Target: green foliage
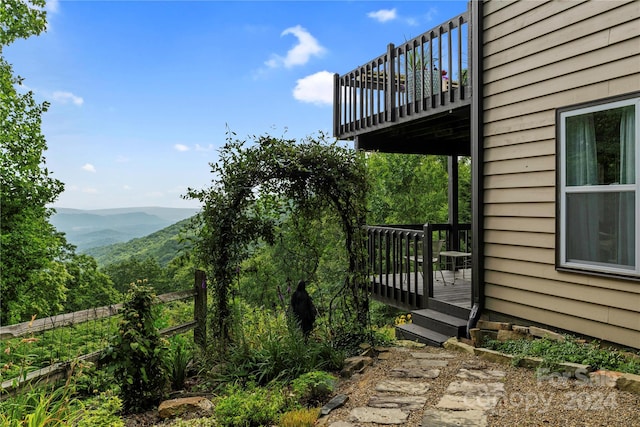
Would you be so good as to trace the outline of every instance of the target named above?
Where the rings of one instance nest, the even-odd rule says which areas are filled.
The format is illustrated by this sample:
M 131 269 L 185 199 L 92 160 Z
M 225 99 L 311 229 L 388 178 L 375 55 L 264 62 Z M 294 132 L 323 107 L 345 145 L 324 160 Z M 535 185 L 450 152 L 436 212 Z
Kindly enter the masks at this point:
M 368 173 L 372 188 L 368 195 L 369 217 L 369 224 L 409 224 L 444 223 L 448 221 L 448 161 L 446 156 L 429 156 L 406 154 L 372 153 L 367 158 Z M 469 158 L 462 158 L 458 160 L 459 194 L 459 223 L 471 222 L 471 164 Z
M 519 357 L 530 356 L 543 358 L 543 367 L 553 367 L 560 362 L 570 362 L 588 365 L 595 369 L 613 370 L 635 374 L 640 374 L 640 357 L 611 348 L 603 348 L 598 341 L 584 343 L 572 337 L 567 337 L 566 341 L 562 342 L 544 338 L 530 340 L 526 339 L 504 341 L 490 340 L 485 343 L 485 347 Z
M 190 239 L 192 237 L 188 227 L 192 219 L 185 219 L 165 228 L 143 237 L 133 239 L 126 242 L 92 248 L 84 251 L 87 255 L 93 256 L 101 267 L 111 264 L 119 264 L 127 261 L 133 258 L 140 260 L 152 259 L 162 267 L 166 267 L 173 261 L 180 257 L 180 255 L 188 253 L 192 245 Z
M 234 344 L 230 347 L 224 360 L 219 366 L 213 378 L 217 383 L 255 383 L 259 385 L 265 385 L 275 380 L 290 381 L 307 372 L 321 369 L 334 370 L 341 367 L 344 357 L 342 351 L 332 348 L 327 338 L 323 339 L 318 335 L 322 332 L 316 329 L 314 337 L 306 342 L 300 330 L 288 320 L 282 312 L 273 314 L 266 310 L 254 310 L 252 315 L 242 316 L 242 322 L 234 323 Z
M 124 421 L 118 416 L 122 408 L 122 400 L 117 396 L 110 392 L 104 392 L 97 396 L 86 401 L 81 402 L 81 409 L 79 412 L 78 419 L 74 425 L 77 427 L 125 427 Z
M 367 319 L 368 298 L 364 284 L 367 279 L 365 274 L 366 260 L 363 229 L 366 213 L 365 198 L 367 183 L 363 156 L 351 150 L 325 141 L 324 136 L 299 142 L 262 136 L 250 146 L 230 135 L 220 154 L 218 163 L 212 165 L 212 173 L 215 177 L 211 188 L 199 191 L 190 189 L 186 197 L 202 200 L 204 207 L 197 229 L 199 234 L 196 243 L 196 249 L 203 263 L 210 268 L 210 288 L 213 294 L 212 330 L 220 348 L 226 349 L 229 343 L 231 322 L 230 297 L 239 267 L 249 254 L 252 244 L 263 240 L 272 245 L 276 240 L 278 227 L 288 215 L 297 215 L 305 219 L 316 218 L 318 213 L 329 207 L 335 212 L 342 229 L 348 262 L 341 292 L 345 297 L 339 300 L 345 318 L 350 312 L 355 316 L 349 319 L 353 324 L 365 327 Z
M 280 421 L 277 427 L 313 427 L 321 411 L 317 408 L 304 408 L 302 409 L 298 409 L 286 412 L 280 416 Z
M 170 286 L 162 268 L 156 260 L 151 258 L 147 258 L 143 260 L 136 258 L 130 258 L 126 260 L 110 264 L 103 268 L 102 272 L 111 278 L 117 291 L 122 293 L 126 292 L 130 284 L 139 277 L 145 277 L 149 283 L 153 284 L 154 290 L 161 293 Z M 188 283 L 192 285 L 192 281 Z
M 331 394 L 334 390 L 336 385 L 336 378 L 332 375 L 323 371 L 312 371 L 301 375 L 292 382 L 292 390 L 296 398 L 303 402 L 320 401 Z
M 156 404 L 165 392 L 167 384 L 167 374 L 164 359 L 168 350 L 168 343 L 162 338 L 154 324 L 155 319 L 152 308 L 155 295 L 150 287 L 132 284 L 122 311 L 122 318 L 119 328 L 119 333 L 113 339 L 111 345 L 107 350 L 103 361 L 107 363 L 120 387 L 120 395 L 125 410 L 131 412 L 145 410 Z
M 65 311 L 70 312 L 117 303 L 121 300 L 122 296 L 115 288 L 109 276 L 99 271 L 95 260 L 87 255 L 73 255 L 65 265 L 69 276 L 65 286 L 68 290 L 66 294 L 67 302 L 65 305 Z
M 41 131 L 42 114 L 48 109 L 48 103 L 37 104 L 31 91 L 20 93 L 15 88 L 21 84 L 22 79 L 13 75 L 13 69 L 4 56 L 0 56 L 0 204 L 0 289 L 3 298 L 0 307 L 0 325 L 26 320 L 33 314 L 54 314 L 62 309 L 67 272 L 56 260 L 67 249 L 64 237 L 58 233 L 48 221 L 52 211 L 45 206 L 54 201 L 63 190 L 63 183 L 51 177 L 51 172 L 47 169 L 43 154 L 47 147 L 45 138 Z M 46 13 L 40 8 L 45 5 L 43 0 L 6 0 L 0 8 L 0 55 L 4 47 L 19 38 L 26 38 L 40 33 L 46 28 Z
M 168 367 L 172 390 L 179 390 L 183 388 L 187 374 L 188 366 L 192 359 L 193 355 L 192 348 L 184 338 L 178 335 L 170 339 L 171 346 L 169 354 Z
M 214 411 L 215 417 L 219 424 L 228 427 L 250 427 L 269 426 L 277 422 L 279 414 L 286 408 L 287 402 L 285 397 L 282 392 L 278 387 L 268 388 L 259 388 L 249 384 L 245 387 L 241 387 L 234 385 L 229 387 L 224 396 L 217 400 Z
M 7 427 L 59 427 L 74 425 L 79 416 L 77 409 L 78 400 L 73 397 L 73 388 L 67 384 L 62 387 L 53 388 L 49 387 L 45 388 L 31 389 L 0 402 L 0 425 Z

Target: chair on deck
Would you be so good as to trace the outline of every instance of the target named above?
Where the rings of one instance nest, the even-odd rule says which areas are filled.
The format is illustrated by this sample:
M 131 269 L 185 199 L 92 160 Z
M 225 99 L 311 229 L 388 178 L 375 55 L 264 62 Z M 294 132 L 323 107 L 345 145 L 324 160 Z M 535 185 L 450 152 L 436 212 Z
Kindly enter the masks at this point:
M 432 245 L 432 263 L 434 266 L 434 283 L 435 281 L 436 271 L 440 271 L 443 282 L 446 286 L 446 281 L 445 281 L 443 273 L 439 266 L 440 257 L 440 253 L 445 242 L 444 240 L 433 240 Z
M 432 263 L 434 267 L 433 271 L 434 273 L 434 283 L 435 281 L 436 271 L 440 271 L 443 283 L 446 285 L 446 282 L 442 271 L 439 267 L 440 255 L 441 250 L 442 252 L 442 247 L 444 246 L 445 240 L 432 240 Z M 423 265 L 423 256 L 418 256 L 415 260 L 419 265 Z M 424 270 L 420 269 L 420 274 L 423 275 L 423 271 Z

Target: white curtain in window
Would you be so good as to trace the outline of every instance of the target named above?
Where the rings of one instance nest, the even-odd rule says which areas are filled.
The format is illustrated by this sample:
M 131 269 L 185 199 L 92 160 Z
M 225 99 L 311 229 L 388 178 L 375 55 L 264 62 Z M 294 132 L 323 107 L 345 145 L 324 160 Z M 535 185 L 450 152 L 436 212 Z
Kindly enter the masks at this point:
M 618 264 L 631 266 L 635 265 L 635 216 L 634 211 L 636 194 L 632 192 L 622 192 L 620 196 L 618 231 Z M 635 184 L 636 180 L 635 163 L 635 106 L 623 107 L 621 118 L 620 127 L 620 184 Z
M 597 173 L 597 158 L 595 128 L 593 114 L 589 113 L 583 115 L 568 117 L 566 121 L 566 141 L 567 173 L 566 178 L 567 186 L 579 186 L 594 185 L 598 184 Z M 575 231 L 567 236 L 567 259 L 593 261 L 597 260 L 598 246 L 598 229 L 599 225 L 598 204 L 596 198 L 585 194 L 584 203 L 576 209 L 571 209 L 570 217 L 566 218 L 568 228 Z

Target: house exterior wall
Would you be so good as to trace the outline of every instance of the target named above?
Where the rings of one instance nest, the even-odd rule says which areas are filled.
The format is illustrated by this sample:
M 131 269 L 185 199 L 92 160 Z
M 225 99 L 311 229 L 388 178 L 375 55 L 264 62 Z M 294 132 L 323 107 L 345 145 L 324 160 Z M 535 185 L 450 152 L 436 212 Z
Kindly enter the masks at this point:
M 640 5 L 639 1 L 515 1 L 489 0 L 483 6 L 484 152 L 484 305 L 488 312 L 515 317 L 634 347 L 640 348 L 640 281 L 629 280 L 557 271 L 555 267 L 556 251 L 556 108 L 621 95 L 640 90 Z

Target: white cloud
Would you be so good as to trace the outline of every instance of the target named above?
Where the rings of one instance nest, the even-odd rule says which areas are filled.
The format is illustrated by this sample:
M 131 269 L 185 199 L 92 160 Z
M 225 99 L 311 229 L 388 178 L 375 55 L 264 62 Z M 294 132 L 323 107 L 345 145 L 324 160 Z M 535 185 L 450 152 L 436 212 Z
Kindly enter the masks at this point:
M 307 30 L 299 25 L 285 29 L 281 34 L 281 36 L 292 34 L 298 39 L 298 43 L 288 51 L 285 57 L 275 55 L 264 63 L 270 68 L 275 68 L 282 65 L 287 68 L 306 64 L 312 56 L 321 56 L 326 50 Z
M 53 100 L 61 103 L 66 104 L 70 102 L 80 107 L 84 102 L 83 98 L 75 95 L 73 93 L 64 91 L 54 91 L 52 95 Z
M 209 144 L 208 146 L 201 146 L 200 144 L 196 144 L 195 146 L 195 150 L 197 151 L 208 152 L 212 151 L 214 148 L 213 144 Z
M 95 166 L 89 163 L 86 163 L 86 164 L 82 166 L 82 169 L 88 172 L 90 172 L 95 173 L 96 171 Z
M 175 150 L 182 152 L 189 151 L 189 147 L 183 144 L 175 144 L 174 147 Z
M 127 157 L 122 155 L 118 155 L 117 159 L 116 157 L 116 162 L 119 163 L 126 163 L 130 161 L 131 160 Z
M 164 196 L 164 195 L 162 192 L 158 191 L 151 191 L 153 192 L 148 192 L 147 191 L 146 196 L 154 198 L 160 198 Z
M 301 79 L 297 80 L 296 85 L 293 91 L 293 95 L 295 99 L 303 102 L 312 103 L 318 105 L 332 105 L 333 101 L 333 74 L 327 71 L 321 71 Z
M 82 189 L 83 194 L 84 193 L 91 194 L 97 194 L 98 192 L 99 191 L 95 188 L 90 187 L 86 187 Z
M 127 186 L 126 184 L 122 186 L 123 190 L 127 191 L 132 189 L 132 187 L 128 185 Z
M 383 23 L 389 21 L 393 20 L 397 18 L 397 13 L 395 8 L 393 9 L 383 9 L 376 11 L 367 13 L 367 17 L 368 17 Z
M 52 13 L 57 13 L 59 10 L 59 0 L 47 0 L 45 7 L 45 11 Z

